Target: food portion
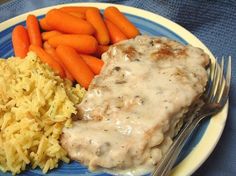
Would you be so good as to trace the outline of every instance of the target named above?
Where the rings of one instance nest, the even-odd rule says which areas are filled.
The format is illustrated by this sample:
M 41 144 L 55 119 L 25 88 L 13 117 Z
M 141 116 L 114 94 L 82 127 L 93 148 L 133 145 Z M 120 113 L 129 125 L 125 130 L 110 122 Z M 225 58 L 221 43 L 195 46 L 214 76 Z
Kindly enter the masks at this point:
M 133 38 L 140 34 L 139 30 L 119 11 L 116 7 L 110 6 L 112 7 L 107 7 L 104 12 L 104 15 L 107 20 L 110 20 L 110 22 L 117 26 L 120 31 L 126 35 L 129 39 L 132 38 Z
M 113 45 L 102 57 L 104 65 L 99 75 L 93 79 L 83 100 L 78 106 L 78 114 L 74 119 L 72 128 L 64 128 L 61 143 L 64 148 L 68 153 L 69 157 L 86 165 L 92 170 L 106 169 L 120 173 L 124 172 L 129 173 L 142 173 L 150 171 L 161 159 L 171 145 L 173 136 L 177 133 L 182 124 L 184 115 L 193 104 L 197 102 L 200 96 L 204 91 L 207 80 L 207 73 L 205 69 L 209 62 L 209 57 L 201 49 L 188 45 L 187 46 L 163 37 L 138 36 L 134 39 L 127 40 Z
M 66 151 L 61 147 L 59 139 L 63 128 L 71 127 L 71 115 L 76 113 L 75 103 L 76 104 L 80 103 L 85 93 L 85 89 L 81 88 L 79 85 L 73 86 L 71 81 L 62 79 L 54 73 L 54 71 L 47 65 L 42 63 L 35 53 L 29 52 L 26 58 L 22 59 L 18 57 L 0 60 L 0 145 L 0 170 L 4 172 L 9 171 L 13 174 L 17 174 L 24 170 L 29 166 L 33 168 L 40 167 L 44 173 L 54 168 L 58 167 L 59 161 L 69 162 Z
M 13 29 L 12 36 L 12 42 L 15 56 L 23 58 L 25 57 L 28 51 L 32 51 L 36 53 L 42 61 L 50 66 L 58 74 L 62 77 L 72 81 L 76 81 L 85 88 L 87 89 L 94 76 L 100 73 L 103 63 L 100 59 L 102 54 L 107 51 L 110 45 L 136 36 L 140 34 L 139 30 L 115 7 L 107 7 L 104 11 L 104 15 L 102 15 L 99 9 L 95 7 L 86 7 L 68 6 L 66 7 L 62 7 L 58 9 L 52 9 L 47 12 L 44 18 L 43 18 L 38 21 L 37 17 L 32 14 L 28 15 L 26 21 L 26 29 L 23 25 L 18 25 Z M 65 47 L 70 47 L 70 50 L 76 50 L 79 62 L 74 61 L 70 63 L 72 57 L 68 53 L 68 57 L 61 57 L 61 48 Z M 85 82 L 81 79 L 80 73 L 83 78 L 86 78 Z

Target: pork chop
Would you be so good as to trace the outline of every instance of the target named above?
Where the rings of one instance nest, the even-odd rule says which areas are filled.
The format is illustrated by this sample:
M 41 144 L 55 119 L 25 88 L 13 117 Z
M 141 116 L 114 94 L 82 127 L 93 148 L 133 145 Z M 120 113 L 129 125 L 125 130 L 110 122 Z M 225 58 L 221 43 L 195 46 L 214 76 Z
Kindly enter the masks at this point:
M 182 124 L 183 116 L 188 110 L 191 105 L 198 100 L 204 89 L 207 82 L 207 73 L 205 69 L 209 62 L 209 57 L 201 49 L 188 45 L 187 46 L 172 40 L 162 37 L 137 36 L 137 37 L 117 44 L 111 47 L 102 57 L 105 63 L 101 72 L 92 82 L 81 104 L 78 105 L 78 113 L 76 121 L 73 122 L 73 128 L 64 128 L 61 143 L 71 158 L 80 162 L 86 165 L 92 170 L 104 168 L 114 171 L 119 171 L 126 170 L 124 172 L 141 170 L 143 172 L 150 171 L 160 160 L 172 143 L 172 139 Z

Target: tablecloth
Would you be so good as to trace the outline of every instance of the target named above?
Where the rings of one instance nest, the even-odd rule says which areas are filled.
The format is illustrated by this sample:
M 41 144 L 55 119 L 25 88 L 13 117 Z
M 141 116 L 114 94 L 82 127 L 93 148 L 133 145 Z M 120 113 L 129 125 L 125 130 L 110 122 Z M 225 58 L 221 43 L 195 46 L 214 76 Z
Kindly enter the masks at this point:
M 194 176 L 232 176 L 236 175 L 236 105 L 236 72 L 234 68 L 236 67 L 236 0 L 185 0 L 127 0 L 102 0 L 98 2 L 106 2 L 117 3 L 136 7 L 151 11 L 161 15 L 181 25 L 190 31 L 195 35 L 211 50 L 214 55 L 218 57 L 232 55 L 232 80 L 230 96 L 230 103 L 228 119 L 222 136 L 214 151 L 207 160 L 194 174 Z M 81 2 L 77 0 L 10 0 L 0 5 L 0 22 L 16 16 L 25 12 L 40 8 L 57 4 L 76 2 Z M 94 1 L 86 1 L 90 3 Z

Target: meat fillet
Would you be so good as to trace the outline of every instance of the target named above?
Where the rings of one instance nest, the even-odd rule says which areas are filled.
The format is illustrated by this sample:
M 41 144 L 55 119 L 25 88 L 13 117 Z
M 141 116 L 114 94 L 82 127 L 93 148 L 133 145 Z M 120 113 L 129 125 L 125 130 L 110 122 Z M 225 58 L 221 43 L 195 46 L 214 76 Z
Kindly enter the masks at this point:
M 171 144 L 173 137 L 182 125 L 183 115 L 188 111 L 190 106 L 199 99 L 204 90 L 207 80 L 207 73 L 205 69 L 209 62 L 209 57 L 201 49 L 188 45 L 187 46 L 163 37 L 138 36 L 138 37 L 114 45 L 101 57 L 105 63 L 100 75 L 96 76 L 92 82 L 81 104 L 78 105 L 78 114 L 73 123 L 73 128 L 64 128 L 61 143 L 71 158 L 80 162 L 88 166 L 90 170 L 103 169 L 107 169 L 111 171 L 138 173 L 136 171 L 146 172 L 151 170 L 160 160 Z

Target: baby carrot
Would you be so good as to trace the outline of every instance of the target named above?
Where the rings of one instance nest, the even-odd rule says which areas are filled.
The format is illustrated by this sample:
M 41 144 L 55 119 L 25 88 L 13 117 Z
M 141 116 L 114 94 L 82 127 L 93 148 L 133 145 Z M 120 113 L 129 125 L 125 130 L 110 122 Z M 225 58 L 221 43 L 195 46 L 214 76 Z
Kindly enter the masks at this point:
M 80 55 L 82 58 L 90 68 L 93 72 L 93 73 L 97 75 L 98 74 L 99 74 L 104 63 L 102 60 L 90 55 L 80 54 Z
M 60 63 L 60 65 L 64 70 L 63 65 L 63 63 L 61 61 L 58 57 L 54 48 L 47 48 L 45 49 L 44 49 L 46 53 L 48 53 L 54 60 L 58 62 L 59 65 Z
M 69 14 L 78 18 L 85 19 L 85 14 L 84 13 L 74 12 L 66 12 Z
M 39 58 L 40 58 L 42 62 L 46 63 L 57 73 L 63 78 L 65 77 L 65 74 L 63 69 L 57 61 L 56 61 L 47 53 L 40 47 L 36 45 L 30 45 L 29 50 L 35 52 Z
M 61 32 L 75 34 L 93 34 L 95 31 L 94 27 L 88 22 L 84 20 L 71 15 L 67 13 L 57 9 L 52 9 L 54 10 L 50 10 L 46 15 L 46 22 L 55 29 Z
M 28 15 L 27 19 L 26 20 L 26 25 L 28 30 L 28 34 L 29 36 L 30 42 L 32 45 L 36 45 L 40 47 L 42 47 L 42 39 L 41 37 L 39 24 L 37 18 L 33 15 Z
M 98 45 L 97 51 L 96 51 L 94 55 L 95 55 L 95 56 L 100 58 L 102 54 L 108 50 L 109 48 L 109 46 L 107 45 Z
M 72 75 L 70 74 L 68 70 L 63 63 L 59 58 L 57 54 L 55 49 L 52 47 L 46 42 L 45 42 L 44 46 L 45 46 L 44 50 L 50 55 L 51 55 L 52 58 L 60 64 L 63 69 L 65 73 L 66 78 L 72 81 L 74 81 L 74 79 Z
M 84 13 L 89 9 L 94 9 L 95 7 L 80 6 L 66 6 L 59 9 L 65 12 L 74 12 L 86 14 Z
M 105 19 L 105 23 L 108 29 L 110 37 L 112 44 L 116 43 L 123 40 L 127 40 L 128 38 L 121 32 L 119 28 L 109 21 L 110 20 Z
M 105 18 L 109 20 L 119 28 L 128 38 L 132 38 L 140 34 L 139 30 L 119 11 L 118 8 L 112 6 L 105 8 L 104 14 Z
M 72 47 L 77 50 L 77 51 L 81 53 L 90 54 L 96 52 L 97 48 L 98 45 L 96 40 L 93 36 L 87 35 L 82 35 L 68 34 L 64 34 L 59 36 L 51 37 L 48 41 L 48 42 L 51 46 L 56 47 L 59 45 L 66 45 Z
M 73 76 L 72 75 L 64 65 L 63 63 L 63 67 L 65 71 L 66 78 L 71 81 L 74 82 L 75 80 Z
M 52 37 L 57 36 L 63 34 L 61 32 L 54 30 L 52 31 L 44 32 L 41 34 L 42 38 L 44 41 L 47 40 Z
M 43 48 L 46 49 L 54 48 L 47 42 L 49 41 L 45 41 L 43 44 Z
M 89 67 L 84 61 L 81 57 L 76 51 L 76 50 L 71 47 L 64 45 L 59 45 L 56 49 L 56 51 L 59 57 L 62 61 L 66 67 L 70 72 L 79 84 L 87 89 L 88 88 L 90 83 L 94 77 L 94 74 Z
M 98 43 L 102 45 L 106 45 L 110 43 L 110 40 L 108 31 L 106 25 L 105 25 L 101 15 L 99 9 L 95 8 L 93 9 L 88 9 L 86 12 L 86 18 L 88 22 L 92 24 L 95 29 L 95 38 L 97 39 Z
M 12 35 L 12 42 L 15 55 L 15 56 L 23 58 L 26 56 L 29 49 L 30 43 L 27 30 L 21 25 L 16 26 L 13 30 Z
M 53 28 L 47 24 L 47 23 L 45 18 L 41 18 L 43 19 L 39 20 L 39 22 L 41 29 L 45 30 L 46 31 L 54 30 L 53 29 Z

